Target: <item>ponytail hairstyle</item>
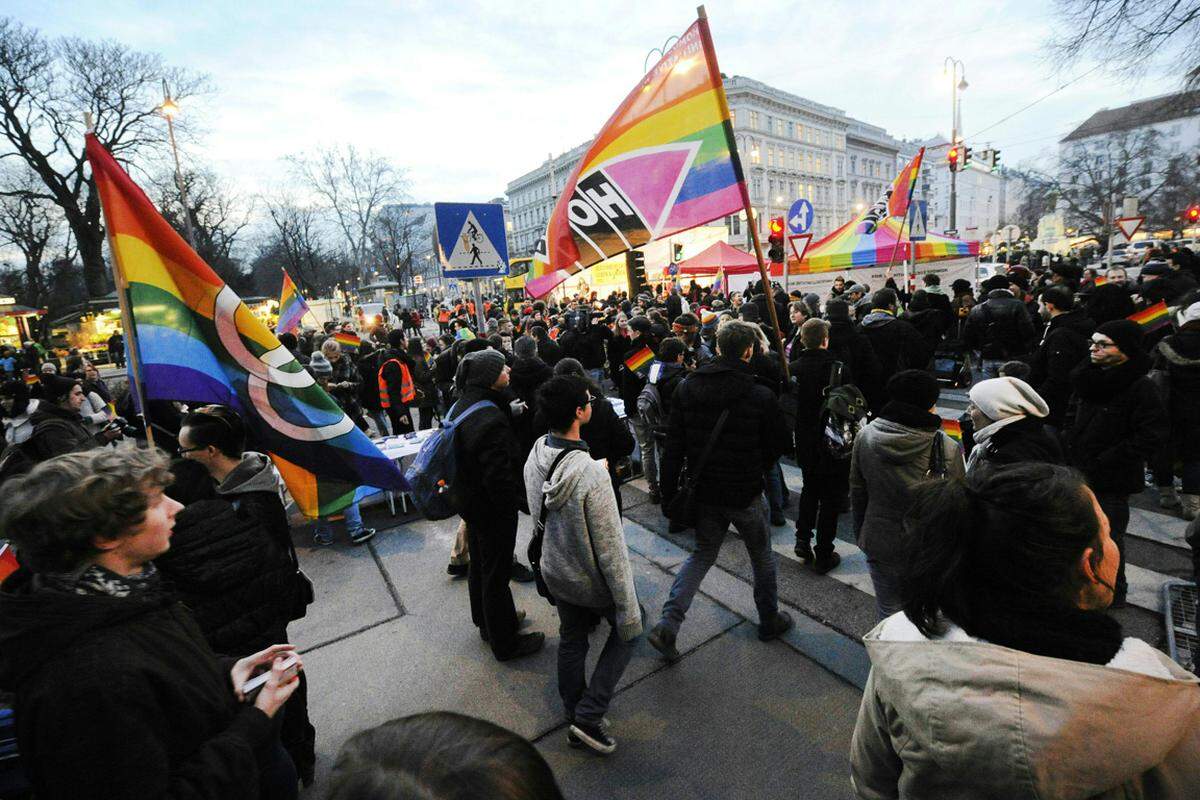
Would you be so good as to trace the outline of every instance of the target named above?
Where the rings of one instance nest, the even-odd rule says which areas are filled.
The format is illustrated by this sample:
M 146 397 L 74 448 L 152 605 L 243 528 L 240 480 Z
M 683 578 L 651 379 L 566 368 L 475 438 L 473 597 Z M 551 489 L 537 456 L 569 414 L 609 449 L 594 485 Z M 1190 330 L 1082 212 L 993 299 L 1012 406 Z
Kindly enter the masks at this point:
M 918 486 L 905 522 L 909 558 L 903 579 L 904 614 L 929 639 L 944 634 L 946 619 L 958 625 L 968 634 L 995 644 L 1042 655 L 1101 664 L 1109 662 L 1121 645 L 1120 626 L 1103 610 L 1083 610 L 1076 605 L 1083 581 L 1076 567 L 1084 549 L 1093 548 L 1092 565 L 1098 566 L 1103 557 L 1099 521 L 1081 473 L 1058 465 L 1027 462 L 972 473 L 965 479 L 933 481 Z

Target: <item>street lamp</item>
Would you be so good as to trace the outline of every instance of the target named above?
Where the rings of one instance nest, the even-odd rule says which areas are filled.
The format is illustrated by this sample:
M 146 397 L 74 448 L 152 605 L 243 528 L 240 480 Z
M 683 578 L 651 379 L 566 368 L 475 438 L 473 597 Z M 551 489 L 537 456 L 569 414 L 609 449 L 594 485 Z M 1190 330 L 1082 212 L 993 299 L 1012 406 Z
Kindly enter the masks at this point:
M 952 129 L 950 147 L 958 146 L 960 140 L 961 118 L 961 105 L 959 93 L 967 88 L 968 84 L 965 78 L 965 67 L 962 61 L 949 56 L 944 60 L 943 71 L 944 75 L 950 78 L 951 84 L 952 106 Z M 950 173 L 949 221 L 950 230 L 956 229 L 956 182 L 957 170 L 952 167 Z
M 178 151 L 173 126 L 173 120 L 179 112 L 180 108 L 171 95 L 166 79 L 162 78 L 162 86 L 164 98 L 158 110 L 167 122 L 170 143 L 173 155 L 175 167 L 175 178 L 182 205 L 185 232 L 189 243 L 194 250 L 196 246 L 195 236 L 192 224 L 186 190 L 181 171 Z

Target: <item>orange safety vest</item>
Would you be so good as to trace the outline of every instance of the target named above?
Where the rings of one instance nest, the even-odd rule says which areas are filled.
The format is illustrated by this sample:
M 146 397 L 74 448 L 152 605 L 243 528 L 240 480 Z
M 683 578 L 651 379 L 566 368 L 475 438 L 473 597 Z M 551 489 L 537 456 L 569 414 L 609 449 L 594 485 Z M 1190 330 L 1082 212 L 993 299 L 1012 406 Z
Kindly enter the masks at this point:
M 416 394 L 410 371 L 404 363 L 397 359 L 389 359 L 381 365 L 377 377 L 380 400 L 382 408 L 386 409 L 392 406 L 389 387 L 383 373 L 388 364 L 395 363 L 401 368 L 401 383 L 400 400 L 406 404 L 412 402 L 415 398 Z

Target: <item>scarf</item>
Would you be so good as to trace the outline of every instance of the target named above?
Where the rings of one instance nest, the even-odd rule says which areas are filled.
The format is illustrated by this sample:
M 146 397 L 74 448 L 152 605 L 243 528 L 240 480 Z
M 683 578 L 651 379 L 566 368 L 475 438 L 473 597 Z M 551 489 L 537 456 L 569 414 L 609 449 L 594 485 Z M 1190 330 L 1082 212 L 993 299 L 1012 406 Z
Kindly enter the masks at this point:
M 1092 363 L 1088 360 L 1076 367 L 1071 374 L 1072 383 L 1078 396 L 1086 401 L 1096 403 L 1106 403 L 1129 388 L 1135 381 L 1148 373 L 1150 365 L 1149 357 L 1139 352 L 1123 363 L 1112 367 L 1101 367 Z
M 137 594 L 144 594 L 159 587 L 160 577 L 154 563 L 148 563 L 142 573 L 125 576 L 120 575 L 96 564 L 89 565 L 78 572 L 67 573 L 47 574 L 43 576 L 43 582 L 48 588 L 79 595 L 98 595 L 122 598 Z

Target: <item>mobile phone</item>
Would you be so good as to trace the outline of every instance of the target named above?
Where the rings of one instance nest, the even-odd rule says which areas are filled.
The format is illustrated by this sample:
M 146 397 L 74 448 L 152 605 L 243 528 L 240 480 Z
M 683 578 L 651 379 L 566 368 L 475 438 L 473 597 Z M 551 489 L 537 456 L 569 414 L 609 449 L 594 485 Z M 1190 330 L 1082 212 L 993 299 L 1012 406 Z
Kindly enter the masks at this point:
M 263 686 L 271 675 L 271 669 L 268 669 L 258 675 L 246 681 L 242 687 L 242 693 L 247 696 L 254 692 Z M 283 681 L 290 680 L 298 671 L 299 656 L 293 654 L 281 664 L 284 671 Z
M 412 440 L 418 438 L 418 434 L 419 433 L 415 432 L 404 433 L 403 438 L 408 440 Z

